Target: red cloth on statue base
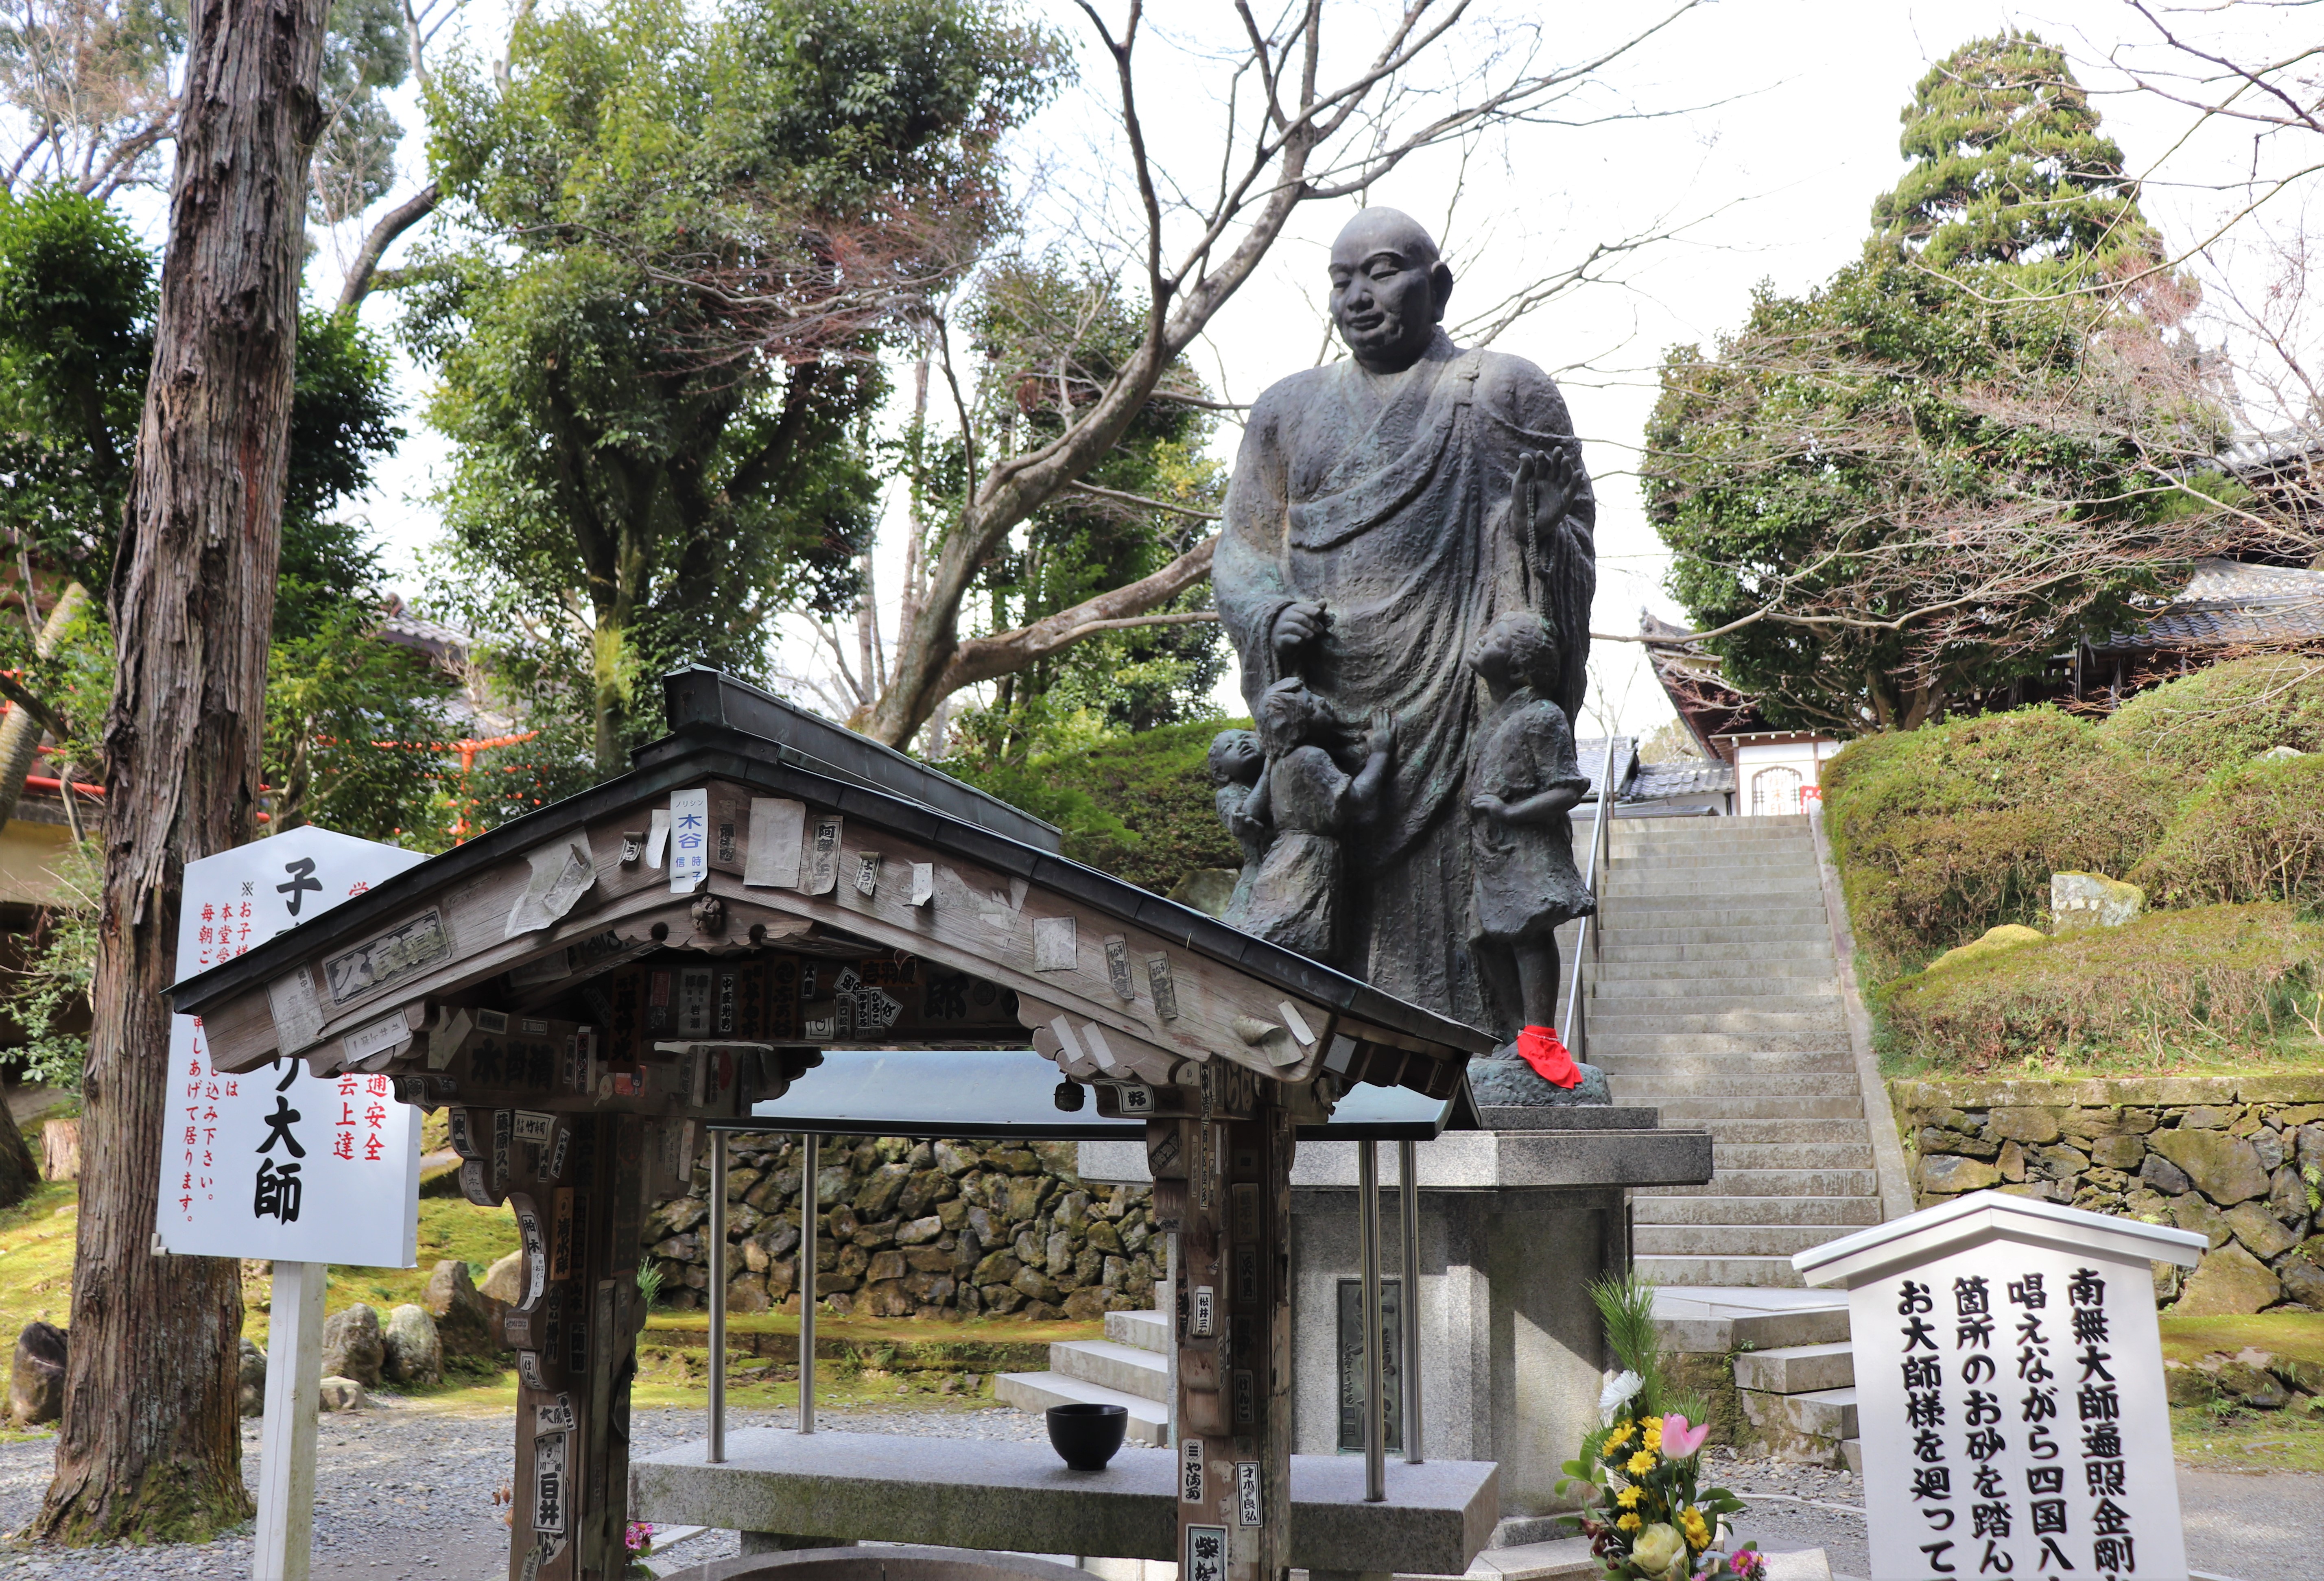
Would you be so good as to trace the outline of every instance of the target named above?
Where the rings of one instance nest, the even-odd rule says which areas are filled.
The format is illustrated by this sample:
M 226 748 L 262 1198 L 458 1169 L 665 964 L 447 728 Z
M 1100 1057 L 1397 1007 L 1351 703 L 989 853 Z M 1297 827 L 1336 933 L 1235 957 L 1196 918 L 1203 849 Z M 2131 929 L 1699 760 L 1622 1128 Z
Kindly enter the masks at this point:
M 1542 1079 L 1562 1089 L 1571 1089 L 1580 1084 L 1583 1077 L 1554 1027 L 1529 1025 L 1522 1029 L 1517 1040 L 1517 1052 Z

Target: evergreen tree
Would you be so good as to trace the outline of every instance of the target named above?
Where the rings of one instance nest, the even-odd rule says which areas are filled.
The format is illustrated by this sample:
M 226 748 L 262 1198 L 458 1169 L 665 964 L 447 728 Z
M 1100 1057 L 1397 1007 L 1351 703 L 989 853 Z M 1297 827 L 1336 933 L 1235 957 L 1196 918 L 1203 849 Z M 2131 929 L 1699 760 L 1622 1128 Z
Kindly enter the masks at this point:
M 2013 32 L 1966 43 L 1927 72 L 1902 115 L 1901 150 L 1913 164 L 1896 188 L 1877 200 L 1872 213 L 1878 237 L 1934 269 L 1974 262 L 2028 266 L 2055 261 L 2083 268 L 2153 253 L 2153 235 L 2138 208 L 2136 185 L 2125 175 L 2123 156 L 2061 52 L 2034 35 Z

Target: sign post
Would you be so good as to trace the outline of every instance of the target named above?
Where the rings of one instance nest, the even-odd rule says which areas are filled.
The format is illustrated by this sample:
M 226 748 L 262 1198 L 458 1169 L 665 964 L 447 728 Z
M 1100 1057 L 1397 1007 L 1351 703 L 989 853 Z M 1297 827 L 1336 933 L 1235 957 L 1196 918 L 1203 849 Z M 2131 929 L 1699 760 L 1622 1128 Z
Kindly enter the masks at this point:
M 1984 1190 L 1796 1255 L 1793 1261 L 1810 1284 L 1844 1283 L 1849 1291 L 1873 1581 L 1922 1581 L 2003 1576 L 2031 1581 L 2188 1581 L 2151 1269 L 2155 1259 L 2193 1267 L 2207 1244 L 2202 1235 Z
M 415 1265 L 420 1113 L 394 1098 L 388 1077 L 349 1072 L 324 1079 L 290 1058 L 235 1076 L 215 1069 L 198 1018 L 180 1014 L 171 1020 L 172 1091 L 182 1122 L 165 1133 L 156 1224 L 161 1245 L 170 1254 L 272 1260 L 273 1267 L 254 1581 L 305 1581 L 309 1572 L 325 1285 L 327 1264 L 408 1267 Z M 186 865 L 177 958 L 181 977 L 227 961 L 425 859 L 422 854 L 306 826 Z

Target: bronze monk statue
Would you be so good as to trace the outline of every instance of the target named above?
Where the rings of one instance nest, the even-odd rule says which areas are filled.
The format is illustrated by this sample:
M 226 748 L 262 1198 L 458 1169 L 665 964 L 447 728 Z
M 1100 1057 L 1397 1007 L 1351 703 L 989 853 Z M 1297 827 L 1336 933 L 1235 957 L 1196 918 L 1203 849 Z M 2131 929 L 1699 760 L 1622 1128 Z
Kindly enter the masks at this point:
M 1334 911 L 1327 963 L 1513 1042 L 1529 1017 L 1515 969 L 1479 945 L 1469 773 L 1490 703 L 1464 659 L 1504 615 L 1536 613 L 1554 633 L 1557 658 L 1545 698 L 1572 721 L 1582 702 L 1594 568 L 1594 500 L 1563 397 L 1552 378 L 1521 357 L 1454 345 L 1440 326 L 1453 282 L 1432 237 L 1406 214 L 1371 207 L 1345 226 L 1331 252 L 1331 312 L 1352 359 L 1295 374 L 1268 388 L 1252 409 L 1233 474 L 1213 574 L 1221 617 L 1240 655 L 1243 692 L 1257 718 L 1270 687 L 1296 676 L 1338 721 L 1390 720 L 1396 746 L 1377 806 L 1360 836 L 1344 841 L 1340 894 L 1321 899 Z M 1351 730 L 1342 752 L 1350 773 L 1364 761 L 1365 740 Z

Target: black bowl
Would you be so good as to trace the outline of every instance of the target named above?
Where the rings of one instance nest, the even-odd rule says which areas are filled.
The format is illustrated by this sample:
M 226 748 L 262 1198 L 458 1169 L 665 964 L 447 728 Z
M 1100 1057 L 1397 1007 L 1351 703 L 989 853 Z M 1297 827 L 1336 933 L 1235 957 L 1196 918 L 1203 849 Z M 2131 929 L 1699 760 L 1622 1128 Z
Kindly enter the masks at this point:
M 1049 1407 L 1046 1414 L 1048 1437 L 1054 1448 L 1071 1469 L 1095 1471 L 1102 1470 L 1125 1440 L 1127 1422 L 1127 1407 L 1108 1403 L 1074 1402 Z

